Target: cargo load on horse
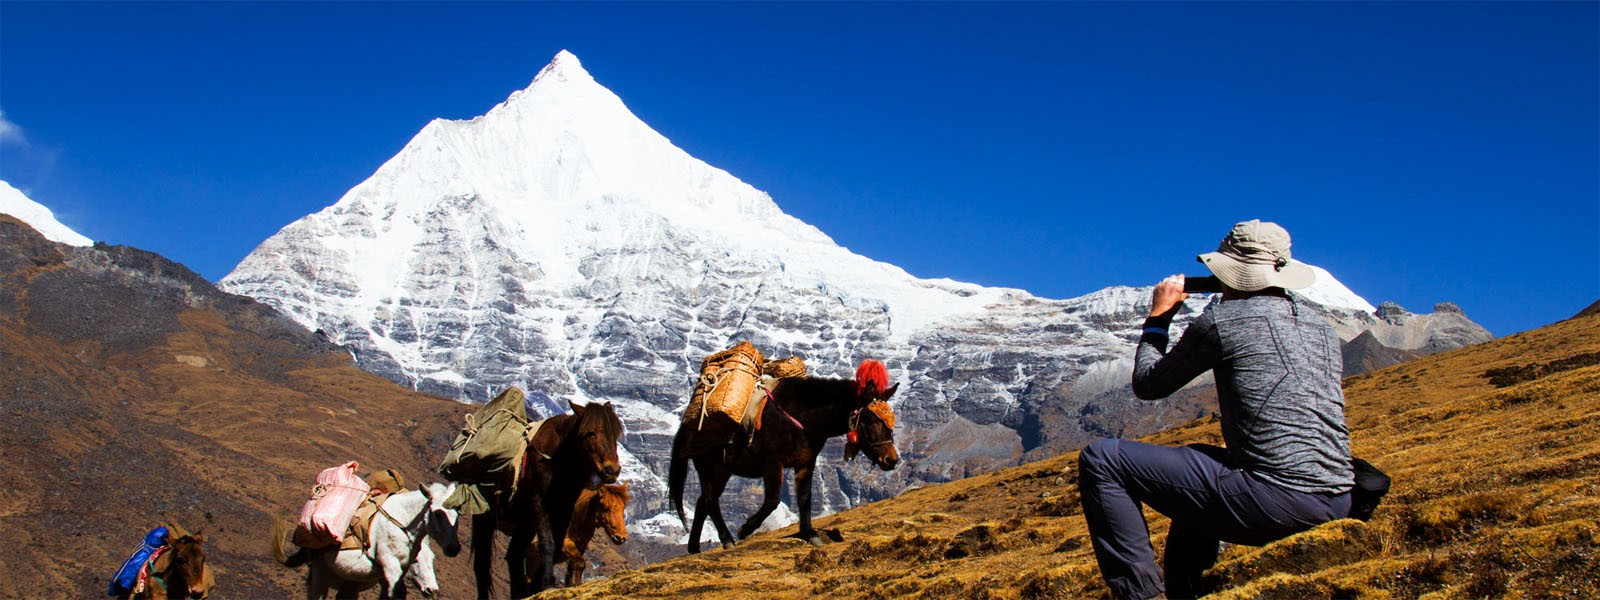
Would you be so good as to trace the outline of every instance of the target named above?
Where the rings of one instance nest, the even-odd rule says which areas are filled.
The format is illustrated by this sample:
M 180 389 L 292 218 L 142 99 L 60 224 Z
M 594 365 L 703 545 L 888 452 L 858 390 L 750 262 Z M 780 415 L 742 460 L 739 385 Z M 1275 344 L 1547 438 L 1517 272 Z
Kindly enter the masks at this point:
M 700 375 L 687 406 L 682 416 L 682 425 L 696 431 L 711 430 L 728 430 L 730 425 L 748 435 L 760 428 L 763 408 L 771 395 L 770 390 L 774 380 L 791 377 L 803 377 L 807 374 L 804 361 L 798 356 L 768 361 L 754 345 L 747 341 L 741 341 L 732 348 L 710 355 L 703 361 Z
M 465 417 L 466 423 L 438 468 L 439 474 L 448 480 L 461 484 L 449 504 L 467 515 L 479 514 L 490 509 L 489 498 L 498 490 L 513 490 L 527 461 L 526 453 L 529 442 L 544 421 L 530 421 L 527 416 L 526 397 L 521 389 L 514 386 L 508 388 L 482 407 Z
M 147 533 L 143 538 L 141 543 L 115 573 L 110 580 L 108 588 L 108 596 L 119 597 L 126 597 L 134 590 L 140 572 L 156 551 L 166 546 L 168 541 L 168 529 L 163 526 L 158 526 Z
M 370 486 L 357 475 L 358 462 L 351 461 L 344 464 L 323 470 L 317 477 L 317 483 L 312 490 L 312 497 L 304 506 L 293 533 L 293 542 L 299 547 L 311 549 L 333 546 L 341 544 L 351 521 L 358 507 L 369 496 Z

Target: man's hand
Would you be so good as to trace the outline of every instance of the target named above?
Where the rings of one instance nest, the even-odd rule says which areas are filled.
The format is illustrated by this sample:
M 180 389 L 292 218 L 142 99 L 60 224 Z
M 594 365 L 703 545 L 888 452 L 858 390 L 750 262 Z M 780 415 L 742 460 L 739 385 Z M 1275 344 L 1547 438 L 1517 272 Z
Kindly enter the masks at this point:
M 1153 292 L 1152 297 L 1151 317 L 1170 317 L 1174 315 L 1185 299 L 1186 295 L 1183 290 L 1184 284 L 1184 276 L 1180 274 L 1170 276 L 1158 283 Z

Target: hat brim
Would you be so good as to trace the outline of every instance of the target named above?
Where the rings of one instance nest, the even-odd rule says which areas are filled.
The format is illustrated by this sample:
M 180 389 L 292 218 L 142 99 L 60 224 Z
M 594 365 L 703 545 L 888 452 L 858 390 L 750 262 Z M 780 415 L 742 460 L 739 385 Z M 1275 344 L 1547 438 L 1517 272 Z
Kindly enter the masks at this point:
M 1313 284 L 1316 277 L 1315 273 L 1308 265 L 1292 259 L 1281 270 L 1270 265 L 1245 263 L 1231 256 L 1218 252 L 1200 254 L 1196 259 L 1205 264 L 1216 277 L 1229 287 L 1241 291 L 1251 292 L 1273 287 L 1294 290 L 1306 288 Z

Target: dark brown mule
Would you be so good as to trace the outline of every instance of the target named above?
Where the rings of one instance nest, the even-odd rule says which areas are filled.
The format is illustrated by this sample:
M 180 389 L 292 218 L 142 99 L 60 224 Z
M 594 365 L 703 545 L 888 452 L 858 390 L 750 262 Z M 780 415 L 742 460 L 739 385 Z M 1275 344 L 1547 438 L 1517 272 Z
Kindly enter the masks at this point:
M 163 599 L 206 598 L 215 584 L 206 563 L 203 546 L 205 539 L 203 535 L 188 533 L 177 526 L 169 524 L 172 539 L 167 550 L 150 563 L 149 568 L 152 575 L 144 589 L 132 597 L 146 599 Z
M 818 546 L 823 543 L 811 523 L 811 491 L 817 456 L 830 438 L 854 434 L 846 449 L 847 460 L 860 448 L 883 471 L 893 470 L 899 460 L 892 438 L 893 418 L 887 404 L 899 385 L 887 386 L 887 374 L 879 361 L 863 361 L 856 379 L 804 377 L 778 379 L 761 417 L 762 426 L 745 445 L 707 431 L 696 432 L 688 422 L 681 425 L 675 437 L 669 472 L 669 492 L 675 511 L 686 522 L 682 499 L 688 463 L 692 459 L 702 486 L 689 536 L 689 553 L 699 552 L 701 530 L 709 515 L 724 548 L 731 547 L 735 542 L 722 516 L 719 499 L 732 475 L 764 479 L 763 505 L 740 527 L 739 538 L 749 537 L 778 505 L 784 469 L 793 469 L 799 526 L 796 536 Z
M 610 403 L 583 405 L 572 403 L 573 414 L 556 416 L 546 420 L 528 445 L 526 465 L 512 495 L 497 494 L 490 499 L 492 510 L 472 517 L 472 543 L 478 598 L 488 598 L 492 587 L 493 540 L 497 529 L 511 534 L 506 556 L 512 598 L 522 598 L 556 585 L 553 570 L 555 554 L 561 550 L 579 493 L 584 489 L 603 483 L 614 483 L 621 472 L 616 444 L 624 428 Z M 530 558 L 529 551 L 535 546 L 538 553 Z M 535 567 L 528 574 L 530 559 Z
M 604 485 L 597 488 L 583 490 L 579 496 L 559 560 L 567 563 L 566 587 L 578 586 L 582 581 L 582 575 L 588 564 L 584 556 L 597 528 L 604 528 L 613 544 L 624 544 L 627 539 L 625 509 L 630 497 L 627 483 L 619 485 Z

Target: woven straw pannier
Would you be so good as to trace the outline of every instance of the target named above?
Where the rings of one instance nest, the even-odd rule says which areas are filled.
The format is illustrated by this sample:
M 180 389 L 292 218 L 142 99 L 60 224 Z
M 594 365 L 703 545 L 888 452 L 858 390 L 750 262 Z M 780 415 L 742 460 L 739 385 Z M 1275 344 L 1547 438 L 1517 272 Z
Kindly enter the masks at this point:
M 779 360 L 768 360 L 762 368 L 762 374 L 767 377 L 778 378 L 803 377 L 807 376 L 807 370 L 803 360 L 798 356 L 792 356 Z
M 696 430 L 702 427 L 706 417 L 723 418 L 737 425 L 744 419 L 747 406 L 760 379 L 765 360 L 760 351 L 747 341 L 742 341 L 730 349 L 708 356 L 703 363 L 700 377 L 683 416 L 683 423 L 694 423 Z

